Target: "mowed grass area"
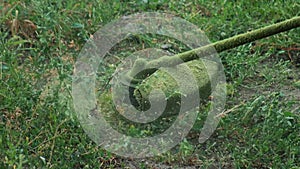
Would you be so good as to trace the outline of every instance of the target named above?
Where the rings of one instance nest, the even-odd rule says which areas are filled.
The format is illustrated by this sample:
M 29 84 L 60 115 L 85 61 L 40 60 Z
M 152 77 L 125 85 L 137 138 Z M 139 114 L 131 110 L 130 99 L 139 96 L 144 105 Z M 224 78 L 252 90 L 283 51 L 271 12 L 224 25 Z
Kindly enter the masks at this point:
M 1 16 L 0 21 L 0 60 L 1 64 L 0 99 L 0 168 L 160 168 L 166 167 L 235 168 L 300 168 L 300 28 L 279 34 L 220 53 L 225 69 L 228 85 L 226 110 L 217 129 L 211 138 L 203 144 L 195 143 L 201 127 L 196 125 L 188 136 L 180 145 L 169 152 L 158 157 L 146 159 L 126 159 L 110 153 L 95 144 L 82 129 L 79 122 L 74 115 L 71 96 L 71 81 L 74 64 L 82 47 L 92 34 L 106 24 L 125 15 L 148 11 L 167 12 L 182 18 L 198 26 L 203 30 L 212 42 L 216 41 L 300 15 L 300 2 L 296 0 L 276 1 L 243 0 L 239 1 L 171 0 L 137 1 L 74 1 L 28 0 L 22 1 L 8 0 L 0 3 Z M 128 41 L 140 46 L 144 45 L 160 47 L 147 37 L 142 36 Z M 120 45 L 112 53 L 122 56 L 128 56 L 135 48 L 130 51 Z M 131 128 L 135 132 L 140 132 Z

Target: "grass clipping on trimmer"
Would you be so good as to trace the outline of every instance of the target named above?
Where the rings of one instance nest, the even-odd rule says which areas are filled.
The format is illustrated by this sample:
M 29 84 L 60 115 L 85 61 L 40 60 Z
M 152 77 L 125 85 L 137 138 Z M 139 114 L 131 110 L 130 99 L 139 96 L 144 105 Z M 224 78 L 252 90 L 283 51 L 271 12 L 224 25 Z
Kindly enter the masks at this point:
M 134 91 L 133 95 L 138 104 L 137 108 L 141 110 L 149 109 L 150 105 L 149 97 L 150 93 L 154 90 L 160 90 L 164 93 L 165 97 L 161 97 L 155 94 L 151 96 L 151 100 L 158 104 L 165 101 L 161 99 L 167 99 L 167 104 L 164 112 L 170 112 L 175 113 L 179 111 L 181 104 L 181 97 L 187 97 L 195 95 L 195 92 L 198 92 L 200 97 L 198 99 L 204 102 L 208 99 L 213 89 L 216 85 L 218 74 L 221 70 L 220 69 L 220 65 L 216 62 L 204 59 L 199 59 L 180 64 L 174 67 L 175 68 L 169 68 L 173 71 L 172 76 L 163 69 L 158 70 L 154 73 L 145 79 L 142 83 L 138 85 Z M 195 91 L 195 84 L 190 82 L 190 78 L 191 72 L 199 91 Z M 188 105 L 193 106 L 192 102 L 196 100 L 192 100 Z M 186 108 L 194 108 L 189 106 Z
M 219 71 L 218 64 L 214 62 L 202 59 L 203 60 L 199 60 L 199 56 L 208 56 L 217 52 L 222 52 L 226 50 L 260 39 L 282 32 L 299 27 L 300 25 L 300 17 L 298 16 L 293 18 L 277 23 L 255 30 L 248 32 L 204 46 L 188 51 L 178 54 L 172 57 L 179 58 L 184 62 L 186 62 L 189 68 L 193 73 L 197 81 L 197 84 L 199 88 L 199 94 L 202 99 L 206 100 L 215 85 L 212 81 L 219 76 L 216 76 Z M 149 100 L 149 95 L 152 90 L 162 90 L 166 97 L 168 101 L 166 109 L 167 110 L 175 111 L 178 106 L 180 102 L 180 96 L 187 96 L 190 94 L 194 94 L 195 90 L 189 90 L 192 84 L 185 78 L 189 77 L 183 73 L 187 70 L 184 68 L 178 68 L 178 74 L 181 84 L 184 84 L 186 93 L 179 93 L 176 91 L 180 91 L 176 81 L 172 77 L 160 70 L 151 75 L 150 77 L 145 79 L 134 91 L 134 96 L 137 103 L 136 107 L 142 110 L 147 109 L 151 106 Z M 162 65 L 167 66 L 174 66 L 173 62 L 164 62 L 161 59 Z M 154 63 L 159 65 L 160 61 L 155 59 L 148 64 L 150 65 Z M 162 101 L 154 96 L 153 100 L 157 102 Z M 207 50 L 213 48 L 216 50 Z M 210 71 L 210 75 L 206 74 Z

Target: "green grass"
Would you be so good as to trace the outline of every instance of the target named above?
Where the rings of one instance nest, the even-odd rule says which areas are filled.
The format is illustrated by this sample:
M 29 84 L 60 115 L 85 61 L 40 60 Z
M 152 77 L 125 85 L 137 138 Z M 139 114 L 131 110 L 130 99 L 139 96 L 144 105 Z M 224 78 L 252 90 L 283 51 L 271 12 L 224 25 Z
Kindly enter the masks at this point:
M 106 151 L 92 141 L 83 130 L 74 114 L 70 93 L 71 89 L 71 77 L 74 63 L 79 54 L 80 50 L 91 35 L 106 24 L 124 15 L 147 11 L 168 12 L 187 20 L 201 28 L 209 38 L 213 42 L 296 16 L 300 16 L 300 4 L 297 0 L 281 1 L 224 1 L 184 0 L 175 1 L 155 0 L 148 3 L 136 0 L 112 1 L 76 1 L 28 0 L 24 1 L 8 0 L 6 4 L 0 4 L 1 15 L 0 22 L 0 60 L 1 64 L 0 99 L 0 168 L 132 168 L 132 164 L 144 168 L 168 166 L 200 166 L 204 168 L 300 168 L 300 109 L 299 68 L 300 28 L 296 29 L 273 36 L 220 53 L 224 65 L 229 89 L 226 107 L 228 113 L 224 114 L 218 127 L 211 138 L 203 144 L 197 144 L 197 139 L 204 115 L 200 115 L 198 122 L 185 140 L 172 150 L 158 157 L 143 160 L 139 159 L 133 160 L 116 156 Z M 166 42 L 172 45 L 172 52 L 179 52 L 187 49 L 174 40 L 148 36 L 136 36 L 121 43 L 112 50 L 112 54 L 122 58 L 141 48 L 142 44 L 148 47 L 158 47 Z M 136 135 L 141 135 L 141 131 L 131 126 L 126 132 Z M 31 27 L 23 20 L 28 20 L 36 26 L 36 30 Z M 20 26 L 16 27 L 11 24 L 14 19 L 18 21 Z M 112 67 L 107 66 L 103 71 L 112 72 Z

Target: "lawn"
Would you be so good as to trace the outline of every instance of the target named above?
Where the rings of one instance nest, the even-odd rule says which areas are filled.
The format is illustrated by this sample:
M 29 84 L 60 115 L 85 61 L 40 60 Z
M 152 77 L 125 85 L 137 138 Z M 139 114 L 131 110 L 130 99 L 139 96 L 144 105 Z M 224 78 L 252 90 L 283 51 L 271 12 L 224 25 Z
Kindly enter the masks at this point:
M 277 0 L 267 1 L 251 0 L 232 1 L 220 0 L 213 1 L 199 0 L 118 0 L 107 1 L 101 0 L 81 1 L 23 0 L 25 1 L 5 0 L 0 3 L 0 52 L 0 168 L 287 168 L 300 169 L 300 28 L 295 29 L 253 42 L 219 53 L 226 74 L 227 99 L 224 112 L 220 114 L 221 120 L 213 134 L 206 142 L 199 144 L 198 139 L 207 108 L 202 108 L 195 124 L 185 139 L 169 151 L 158 156 L 140 159 L 122 157 L 107 151 L 92 140 L 83 129 L 75 113 L 72 100 L 72 78 L 74 66 L 82 48 L 95 32 L 114 20 L 124 16 L 141 12 L 163 12 L 171 14 L 190 22 L 203 31 L 210 41 L 214 42 L 291 18 L 300 15 L 300 2 L 296 0 L 281 1 Z M 130 37 L 116 45 L 108 54 L 111 58 L 125 58 L 134 52 L 147 48 L 162 48 L 171 53 L 179 53 L 189 49 L 178 41 L 165 37 L 150 35 L 140 35 Z M 157 124 L 149 131 L 127 122 L 112 114 L 109 120 L 115 121 L 115 128 L 127 134 L 137 136 L 154 135 L 169 123 Z M 99 68 L 99 83 L 107 83 L 118 64 L 112 59 L 110 65 Z M 111 98 L 107 97 L 101 100 L 109 104 Z M 111 112 L 101 112 L 106 114 Z

